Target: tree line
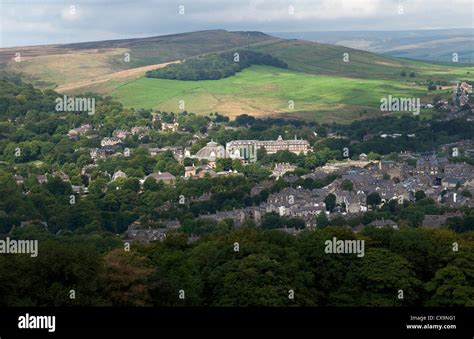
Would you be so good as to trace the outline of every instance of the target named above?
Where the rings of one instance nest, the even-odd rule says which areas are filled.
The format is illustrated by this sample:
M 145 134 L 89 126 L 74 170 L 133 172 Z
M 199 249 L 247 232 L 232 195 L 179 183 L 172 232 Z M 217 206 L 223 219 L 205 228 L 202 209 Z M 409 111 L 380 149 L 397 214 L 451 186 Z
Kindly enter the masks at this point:
M 289 66 L 283 61 L 268 54 L 261 53 L 248 50 L 241 50 L 236 52 L 228 52 L 197 57 L 188 59 L 181 63 L 170 64 L 163 68 L 146 72 L 146 77 L 151 78 L 157 78 L 177 80 L 215 80 L 228 77 L 233 75 L 252 65 L 266 65 L 285 69 Z
M 377 229 L 369 227 L 357 234 L 348 229 L 331 227 L 314 231 L 304 231 L 296 237 L 277 230 L 261 230 L 249 224 L 230 232 L 222 222 L 219 231 L 190 244 L 184 234 L 171 234 L 162 242 L 143 245 L 133 242 L 128 252 L 121 243 L 109 238 L 65 234 L 56 236 L 46 234 L 40 228 L 26 227 L 11 235 L 20 238 L 39 238 L 39 255 L 35 258 L 23 255 L 0 255 L 0 306 L 237 306 L 474 306 L 474 256 L 472 236 L 463 236 L 448 230 L 435 230 L 404 228 L 398 231 L 389 228 Z M 365 254 L 361 257 L 351 254 L 327 254 L 324 243 L 334 237 L 342 240 L 365 240 Z M 453 242 L 459 243 L 459 251 L 453 251 Z M 75 299 L 70 299 L 71 291 L 75 292 Z

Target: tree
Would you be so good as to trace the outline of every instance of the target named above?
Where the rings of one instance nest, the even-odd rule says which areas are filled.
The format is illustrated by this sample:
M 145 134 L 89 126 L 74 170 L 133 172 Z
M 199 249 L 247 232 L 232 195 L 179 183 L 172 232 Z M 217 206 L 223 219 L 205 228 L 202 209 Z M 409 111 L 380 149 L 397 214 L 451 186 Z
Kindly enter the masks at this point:
M 151 191 L 156 192 L 163 188 L 164 186 L 163 182 L 161 181 L 157 182 L 154 178 L 150 177 L 149 177 L 144 181 L 143 186 L 144 190 L 147 191 Z
M 381 203 L 381 199 L 380 195 L 376 192 L 372 192 L 367 196 L 366 201 L 368 205 L 372 206 L 372 208 L 376 207 L 377 206 Z
M 324 200 L 324 201 L 326 205 L 326 209 L 327 211 L 332 212 L 333 210 L 336 206 L 336 197 L 334 194 L 330 193 L 331 194 L 328 194 Z
M 127 190 L 131 190 L 135 192 L 138 192 L 140 189 L 140 183 L 138 179 L 136 178 L 127 178 L 122 185 L 122 189 Z
M 160 246 L 157 251 L 152 252 L 152 257 L 156 270 L 152 275 L 150 293 L 152 300 L 153 306 L 177 306 L 181 305 L 188 306 L 197 306 L 203 304 L 202 295 L 202 286 L 203 282 L 196 260 L 187 249 L 187 238 L 179 235 L 166 238 L 165 246 Z M 181 294 L 185 298 L 180 298 Z
M 285 226 L 289 228 L 302 229 L 306 227 L 304 220 L 303 220 L 299 218 L 285 218 L 284 222 Z
M 373 152 L 369 152 L 368 155 L 368 160 L 372 161 L 381 160 L 381 155 L 377 153 Z
M 425 285 L 427 290 L 432 296 L 428 303 L 431 306 L 450 306 L 454 305 L 459 306 L 474 306 L 474 288 L 472 284 L 472 276 L 470 283 L 468 278 L 461 268 L 453 265 L 447 265 L 447 266 L 437 271 L 434 278 Z
M 425 192 L 421 190 L 420 190 L 415 193 L 415 200 L 418 201 L 419 201 L 425 198 L 426 196 Z
M 215 282 L 216 286 L 215 293 L 212 304 L 214 306 L 283 306 L 289 304 L 287 285 L 291 278 L 289 272 L 285 272 L 284 265 L 265 254 L 252 254 L 240 259 L 228 261 L 221 266 L 217 268 L 217 272 L 213 274 L 213 279 L 220 278 Z M 237 286 L 234 281 L 241 281 Z
M 146 77 L 155 78 L 175 79 L 180 80 L 215 80 L 233 75 L 238 72 L 254 64 L 274 66 L 274 67 L 287 68 L 288 66 L 285 62 L 270 55 L 248 50 L 241 50 L 238 52 L 240 58 L 239 62 L 234 62 L 234 52 L 227 52 L 216 54 L 211 54 L 198 58 L 190 58 L 179 64 L 170 64 L 164 68 L 146 72 Z
M 282 218 L 277 214 L 277 213 L 273 212 L 271 213 L 267 213 L 263 216 L 261 224 L 262 229 L 269 229 L 280 228 L 284 227 Z
M 43 184 L 46 189 L 51 193 L 55 195 L 68 195 L 72 194 L 72 189 L 70 184 L 68 183 L 63 182 L 59 177 L 55 176 L 51 177 L 49 177 L 47 182 Z
M 350 305 L 383 306 L 394 306 L 406 304 L 416 305 L 420 297 L 418 292 L 421 287 L 421 283 L 416 277 L 408 260 L 384 248 L 369 248 L 359 264 L 353 267 L 348 273 L 346 278 L 347 284 L 343 285 L 339 292 L 339 297 L 343 302 L 346 297 Z M 397 297 L 400 290 L 403 290 L 403 300 Z
M 220 158 L 216 160 L 216 171 L 220 172 L 223 171 L 228 171 L 232 169 L 232 159 L 230 158 Z
M 148 280 L 154 271 L 149 260 L 145 257 L 141 256 L 134 252 L 126 252 L 121 249 L 116 249 L 108 253 L 104 258 L 104 270 L 101 276 L 103 284 L 103 293 L 108 303 L 113 306 L 144 306 L 151 305 L 149 291 L 150 285 Z
M 318 214 L 315 219 L 316 223 L 316 227 L 320 228 L 324 228 L 330 224 L 329 220 L 324 212 L 322 212 Z
M 259 160 L 264 159 L 267 154 L 266 148 L 262 147 L 257 150 L 257 159 Z
M 97 179 L 91 182 L 89 186 L 89 193 L 97 195 L 101 194 L 106 191 L 107 185 L 107 180 L 103 178 L 97 178 Z
M 83 244 L 60 243 L 56 240 L 41 241 L 38 257 L 34 258 L 27 256 L 0 256 L 0 268 L 2 275 L 0 282 L 0 306 L 43 306 L 98 305 L 103 304 L 98 289 L 99 284 L 98 275 L 100 268 L 100 257 L 96 250 L 90 246 Z M 75 290 L 76 299 L 70 299 L 70 290 Z
M 342 181 L 341 186 L 342 189 L 348 191 L 352 191 L 353 189 L 353 185 L 352 181 L 351 181 L 347 179 L 346 179 Z
M 413 227 L 417 227 L 421 225 L 423 221 L 424 217 L 424 210 L 422 207 L 416 206 L 411 206 L 406 208 L 402 211 L 402 212 L 400 217 L 405 220 L 407 220 L 408 224 Z
M 452 248 L 452 244 L 456 240 L 452 231 L 438 229 L 435 233 L 423 228 L 417 228 L 405 227 L 393 233 L 390 242 L 389 249 L 394 252 L 402 256 L 411 262 L 413 268 L 420 279 L 426 281 L 432 278 L 435 271 L 445 266 L 452 251 L 446 251 L 447 248 Z

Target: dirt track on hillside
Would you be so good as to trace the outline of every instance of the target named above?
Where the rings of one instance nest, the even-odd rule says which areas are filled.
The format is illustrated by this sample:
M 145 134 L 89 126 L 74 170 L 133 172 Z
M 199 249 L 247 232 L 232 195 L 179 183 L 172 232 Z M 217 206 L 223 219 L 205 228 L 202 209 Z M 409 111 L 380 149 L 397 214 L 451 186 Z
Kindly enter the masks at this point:
M 172 62 L 157 64 L 134 68 L 127 70 L 115 72 L 107 75 L 102 76 L 85 81 L 81 81 L 60 85 L 54 89 L 58 92 L 73 92 L 90 87 L 95 86 L 99 84 L 117 80 L 121 82 L 127 80 L 131 80 L 139 78 L 143 76 L 148 71 L 156 69 L 163 68 L 170 64 L 181 62 L 179 61 L 172 61 Z

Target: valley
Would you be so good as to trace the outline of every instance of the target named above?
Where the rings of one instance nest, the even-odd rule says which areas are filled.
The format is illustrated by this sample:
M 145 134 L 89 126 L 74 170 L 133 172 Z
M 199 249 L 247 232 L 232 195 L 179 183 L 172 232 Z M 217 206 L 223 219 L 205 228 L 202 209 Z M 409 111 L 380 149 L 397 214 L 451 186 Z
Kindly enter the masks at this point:
M 346 47 L 294 39 L 281 39 L 258 32 L 229 32 L 221 29 L 155 37 L 20 48 L 0 50 L 0 66 L 5 72 L 20 75 L 24 80 L 44 89 L 54 89 L 58 92 L 73 95 L 90 92 L 110 96 L 130 108 L 142 108 L 177 112 L 182 110 L 179 105 L 180 100 L 184 100 L 185 110 L 203 115 L 213 112 L 220 112 L 232 118 L 241 114 L 249 114 L 261 117 L 288 117 L 313 121 L 350 123 L 355 120 L 383 115 L 379 108 L 380 99 L 389 95 L 398 96 L 419 97 L 423 103 L 432 103 L 434 96 L 448 99 L 451 95 L 452 87 L 458 80 L 474 80 L 474 66 L 467 64 L 439 64 L 391 57 Z M 145 72 L 166 67 L 169 63 L 178 63 L 190 58 L 203 57 L 217 53 L 233 52 L 238 50 L 247 50 L 265 54 L 283 61 L 288 65 L 287 69 L 256 65 L 225 79 L 189 81 L 145 78 Z M 443 85 L 442 89 L 428 91 L 427 86 L 431 82 Z M 22 55 L 20 63 L 11 59 L 16 52 Z

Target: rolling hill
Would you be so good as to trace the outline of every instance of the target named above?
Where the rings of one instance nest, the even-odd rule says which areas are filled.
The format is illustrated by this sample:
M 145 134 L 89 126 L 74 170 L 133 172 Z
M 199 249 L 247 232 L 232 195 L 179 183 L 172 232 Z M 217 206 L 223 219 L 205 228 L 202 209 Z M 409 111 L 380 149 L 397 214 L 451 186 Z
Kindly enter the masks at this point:
M 437 64 L 392 57 L 346 47 L 293 39 L 276 38 L 259 32 L 228 32 L 224 30 L 212 30 L 148 38 L 105 41 L 0 50 L 0 61 L 7 72 L 20 73 L 23 78 L 45 88 L 55 88 L 60 92 L 75 94 L 90 91 L 112 96 L 129 107 L 177 111 L 179 100 L 185 100 L 186 110 L 202 114 L 216 111 L 232 116 L 244 113 L 256 115 L 280 115 L 315 120 L 348 122 L 352 120 L 381 114 L 378 108 L 380 98 L 388 96 L 418 97 L 425 101 L 431 101 L 434 94 L 449 94 L 449 85 L 445 90 L 428 93 L 426 83 L 430 81 L 441 81 L 448 85 L 452 81 L 474 79 L 474 67 L 461 64 Z M 287 63 L 288 70 L 265 66 L 252 66 L 233 76 L 217 80 L 186 81 L 144 78 L 145 72 L 196 56 L 201 57 L 218 52 L 239 50 L 246 49 L 270 55 Z M 9 60 L 16 51 L 20 50 L 23 59 L 20 63 Z M 123 62 L 124 53 L 130 53 L 130 62 Z M 289 100 L 295 103 L 295 108 L 289 108 Z M 408 76 L 401 76 L 402 71 Z
M 460 28 L 456 29 L 439 29 L 390 31 L 363 31 L 309 32 L 286 32 L 270 33 L 271 35 L 287 39 L 299 39 L 349 47 L 392 56 L 423 60 L 442 62 L 452 62 L 453 52 L 458 53 L 458 61 L 462 63 L 474 63 L 474 28 Z
M 60 45 L 34 46 L 0 49 L 0 66 L 4 71 L 21 74 L 24 79 L 40 87 L 47 88 L 79 82 L 90 81 L 95 86 L 94 79 L 122 71 L 140 67 L 177 61 L 192 56 L 245 46 L 254 43 L 268 40 L 277 39 L 259 32 L 229 32 L 222 30 L 212 30 L 145 38 L 89 42 Z M 22 62 L 14 62 L 15 53 L 20 53 Z M 127 63 L 124 56 L 128 52 L 131 59 Z
M 418 79 L 427 79 L 436 77 L 436 79 L 449 81 L 461 78 L 472 78 L 473 65 L 457 64 L 437 64 L 391 57 L 346 47 L 319 43 L 302 40 L 283 40 L 268 41 L 251 45 L 251 50 L 267 53 L 288 63 L 288 68 L 296 71 L 313 74 L 333 75 L 366 79 L 381 79 L 400 80 L 400 72 L 403 70 L 416 73 Z M 344 52 L 348 54 L 348 63 L 343 60 Z

